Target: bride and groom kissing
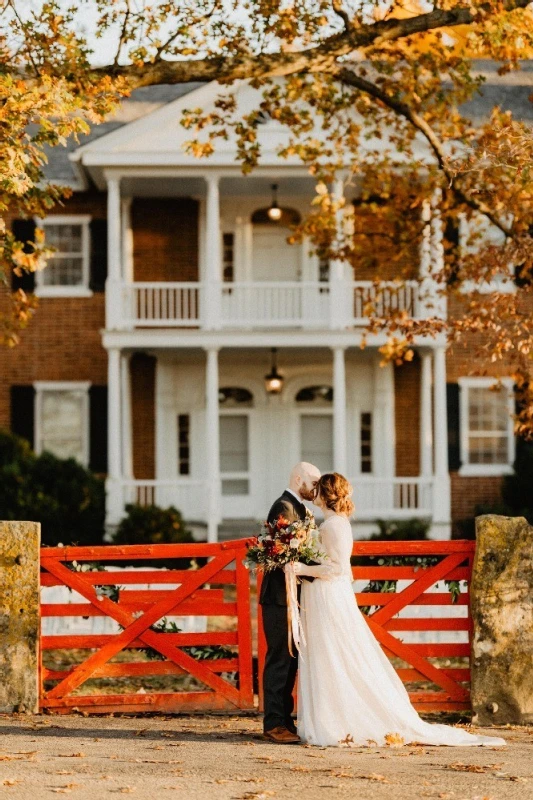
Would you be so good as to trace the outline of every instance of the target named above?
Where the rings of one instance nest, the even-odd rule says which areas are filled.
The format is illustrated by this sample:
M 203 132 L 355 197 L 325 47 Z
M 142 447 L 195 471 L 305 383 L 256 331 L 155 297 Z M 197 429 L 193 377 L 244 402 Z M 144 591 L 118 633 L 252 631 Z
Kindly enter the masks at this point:
M 267 647 L 263 677 L 264 699 L 264 737 L 275 744 L 308 744 L 322 746 L 384 746 L 391 742 L 410 744 L 469 746 L 481 745 L 500 746 L 506 744 L 503 739 L 472 734 L 460 728 L 424 722 L 411 704 L 407 691 L 375 637 L 357 605 L 352 586 L 351 559 L 353 540 L 350 518 L 354 510 L 351 485 L 345 477 L 337 473 L 322 474 L 314 465 L 302 461 L 291 471 L 288 487 L 272 505 L 267 520 L 272 525 L 282 516 L 288 522 L 304 520 L 309 512 L 303 501 L 313 502 L 322 512 L 324 520 L 319 529 L 319 537 L 323 558 L 316 564 L 293 563 L 290 568 L 301 581 L 298 592 L 302 630 L 299 652 L 290 653 L 286 584 L 283 567 L 265 573 L 259 598 Z M 298 671 L 297 725 L 293 719 L 293 693 Z

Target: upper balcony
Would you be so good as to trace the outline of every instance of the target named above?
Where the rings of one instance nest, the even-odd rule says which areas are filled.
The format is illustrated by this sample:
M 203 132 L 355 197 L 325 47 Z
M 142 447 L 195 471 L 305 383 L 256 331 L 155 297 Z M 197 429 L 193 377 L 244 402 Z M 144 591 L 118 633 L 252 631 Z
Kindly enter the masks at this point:
M 418 282 L 414 281 L 376 285 L 369 281 L 341 282 L 337 285 L 326 282 L 258 281 L 223 283 L 213 285 L 197 282 L 142 282 L 124 283 L 119 288 L 117 300 L 113 305 L 113 328 L 131 330 L 139 328 L 175 328 L 244 330 L 287 329 L 345 329 L 366 325 L 370 308 L 379 315 L 385 316 L 393 310 L 405 311 L 416 319 L 423 311 Z

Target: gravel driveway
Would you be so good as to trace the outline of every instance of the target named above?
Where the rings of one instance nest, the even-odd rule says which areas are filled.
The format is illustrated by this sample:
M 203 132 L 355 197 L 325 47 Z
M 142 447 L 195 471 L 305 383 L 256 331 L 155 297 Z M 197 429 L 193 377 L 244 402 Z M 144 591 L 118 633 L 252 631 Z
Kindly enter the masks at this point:
M 261 722 L 257 716 L 88 717 L 76 716 L 0 717 L 0 796 L 32 800 L 68 793 L 78 800 L 98 800 L 118 794 L 131 794 L 140 800 L 162 800 L 173 797 L 203 800 L 264 800 L 280 798 L 380 800 L 393 797 L 397 800 L 436 798 L 443 800 L 530 800 L 533 796 L 533 728 L 510 727 L 486 732 L 505 736 L 509 744 L 507 748 L 440 748 L 420 746 L 340 749 L 274 745 L 261 740 Z

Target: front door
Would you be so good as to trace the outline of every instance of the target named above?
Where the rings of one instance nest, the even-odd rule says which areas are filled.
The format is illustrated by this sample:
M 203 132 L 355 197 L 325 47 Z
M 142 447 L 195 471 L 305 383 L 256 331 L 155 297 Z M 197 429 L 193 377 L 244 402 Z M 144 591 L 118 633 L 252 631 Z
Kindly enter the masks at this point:
M 330 412 L 322 413 L 306 413 L 300 415 L 300 451 L 301 459 L 315 465 L 323 473 L 332 471 L 334 458 L 333 449 L 333 418 Z
M 287 244 L 288 229 L 284 227 L 256 224 L 253 228 L 253 256 L 252 277 L 254 281 L 298 281 L 300 277 L 301 246 Z

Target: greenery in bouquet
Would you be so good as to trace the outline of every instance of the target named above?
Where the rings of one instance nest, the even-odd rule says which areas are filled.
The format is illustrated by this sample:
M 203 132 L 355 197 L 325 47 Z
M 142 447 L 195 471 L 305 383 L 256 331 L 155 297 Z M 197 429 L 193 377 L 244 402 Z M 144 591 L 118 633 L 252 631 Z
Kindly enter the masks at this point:
M 281 567 L 290 562 L 297 561 L 308 563 L 317 563 L 324 557 L 318 538 L 318 529 L 312 513 L 308 512 L 305 519 L 299 519 L 291 522 L 281 515 L 272 523 L 264 522 L 256 542 L 248 548 L 247 559 L 248 565 L 265 572 Z

